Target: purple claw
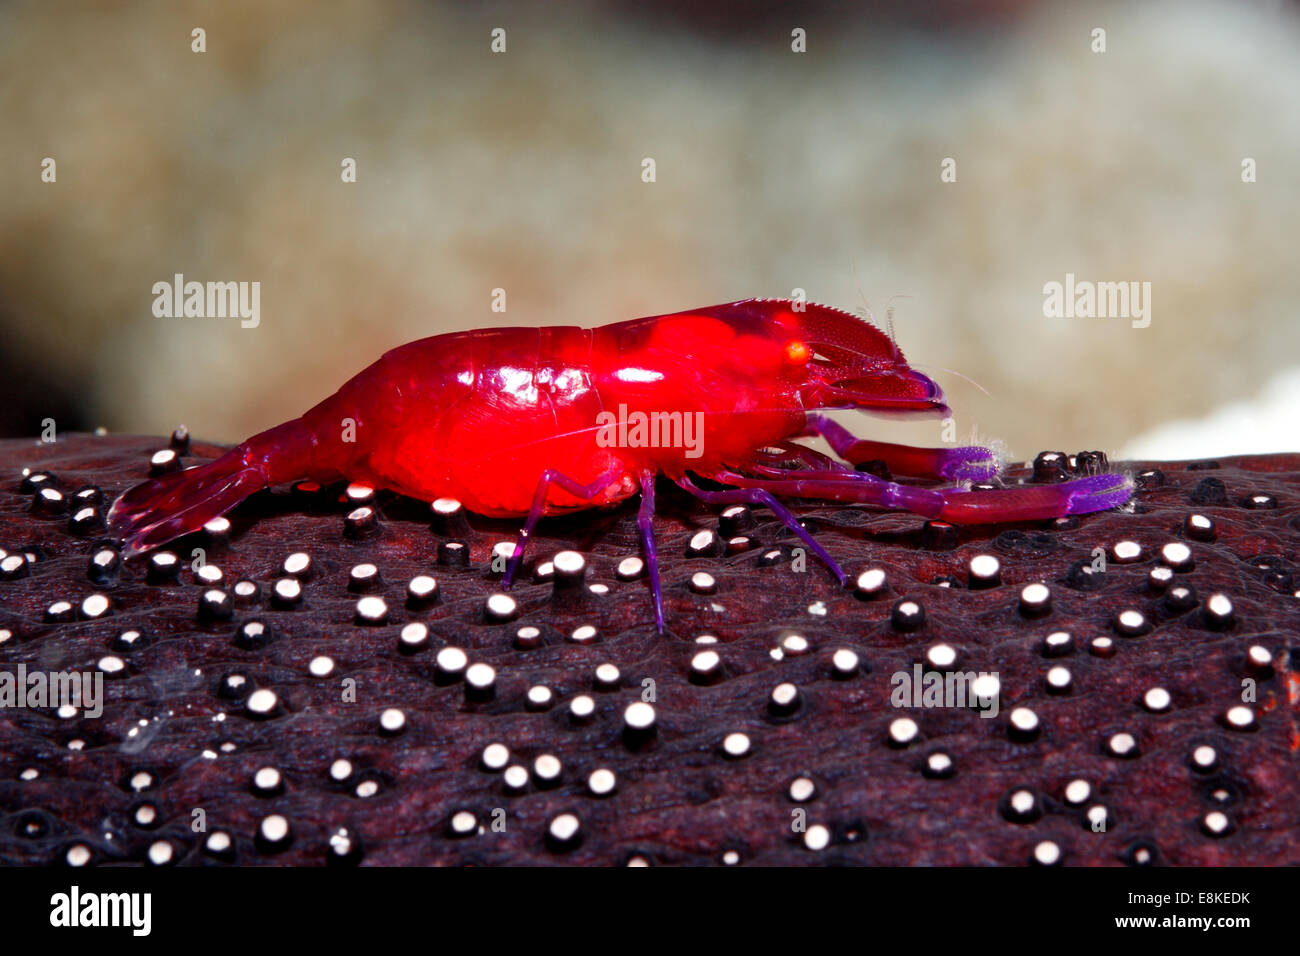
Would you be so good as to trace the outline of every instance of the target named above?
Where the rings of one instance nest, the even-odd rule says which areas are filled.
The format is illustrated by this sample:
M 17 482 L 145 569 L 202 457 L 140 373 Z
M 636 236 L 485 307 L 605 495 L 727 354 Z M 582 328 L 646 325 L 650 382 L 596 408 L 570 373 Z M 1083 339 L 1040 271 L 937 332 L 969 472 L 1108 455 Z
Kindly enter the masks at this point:
M 1132 480 L 1121 474 L 1102 474 L 1078 479 L 1055 486 L 1066 493 L 1066 514 L 1083 514 L 1110 509 L 1122 505 L 1128 501 L 1132 495 L 1134 487 Z
M 807 418 L 810 433 L 824 437 L 837 455 L 855 466 L 871 460 L 883 460 L 894 474 L 954 481 L 980 481 L 989 479 L 1000 472 L 1002 464 L 995 450 L 982 446 L 925 448 L 860 439 L 834 420 L 821 413 L 810 413 Z
M 985 481 L 997 475 L 1001 467 L 1000 459 L 992 448 L 978 446 L 935 450 L 936 471 L 940 477 L 952 481 Z
M 1105 510 L 1125 503 L 1132 496 L 1133 482 L 1124 475 L 1106 474 L 1078 479 L 1055 485 L 1021 485 L 1005 489 L 941 492 L 946 502 L 937 517 L 959 524 L 982 524 L 1046 519 Z

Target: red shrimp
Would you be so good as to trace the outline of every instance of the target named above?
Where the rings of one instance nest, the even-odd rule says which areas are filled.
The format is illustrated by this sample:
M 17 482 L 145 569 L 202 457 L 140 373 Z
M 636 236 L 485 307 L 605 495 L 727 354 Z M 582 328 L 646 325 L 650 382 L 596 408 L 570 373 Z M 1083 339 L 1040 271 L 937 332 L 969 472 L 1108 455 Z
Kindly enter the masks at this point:
M 775 497 L 779 495 L 875 504 L 961 524 L 1015 522 L 1099 511 L 1123 504 L 1132 495 L 1132 482 L 1120 474 L 1101 474 L 1055 484 L 972 490 L 959 484 L 993 478 L 1000 467 L 994 451 L 980 447 L 924 449 L 859 440 L 821 412 L 828 409 L 948 415 L 938 384 L 909 366 L 892 338 L 856 315 L 813 304 L 754 299 L 597 327 L 502 328 L 452 333 L 421 339 L 391 350 L 302 416 L 256 435 L 212 462 L 138 484 L 118 498 L 109 515 L 110 531 L 122 538 L 129 556 L 200 528 L 261 488 L 300 479 L 357 481 L 428 501 L 450 496 L 481 515 L 526 518 L 503 581 L 508 589 L 537 521 L 544 515 L 615 504 L 640 492 L 639 524 L 658 630 L 664 631 L 663 603 L 652 530 L 655 478 L 661 473 L 704 502 L 764 505 L 774 512 L 844 583 L 846 574 Z M 880 458 L 898 475 L 936 479 L 950 487 L 929 488 L 883 480 L 850 466 Z M 842 462 L 791 441 L 812 434 L 825 437 Z M 707 491 L 692 481 L 692 474 L 732 487 Z

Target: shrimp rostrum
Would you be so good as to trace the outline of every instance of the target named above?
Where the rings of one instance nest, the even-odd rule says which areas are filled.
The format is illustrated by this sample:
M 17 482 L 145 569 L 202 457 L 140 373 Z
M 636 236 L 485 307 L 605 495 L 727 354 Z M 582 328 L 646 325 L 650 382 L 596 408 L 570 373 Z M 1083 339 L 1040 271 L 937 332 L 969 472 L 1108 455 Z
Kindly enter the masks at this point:
M 1095 512 L 1127 502 L 1133 483 L 1121 474 L 1099 474 L 1054 484 L 972 489 L 969 484 L 996 477 L 1000 460 L 986 447 L 918 448 L 859 439 L 824 413 L 835 408 L 890 414 L 949 414 L 939 385 L 907 364 L 892 337 L 855 315 L 819 305 L 755 299 L 585 329 L 570 327 L 485 329 L 433 336 L 392 349 L 302 416 L 254 436 L 210 463 L 145 482 L 124 493 L 109 513 L 110 528 L 133 555 L 200 528 L 260 488 L 300 479 L 349 480 L 423 499 L 455 498 L 476 514 L 525 519 L 503 581 L 509 588 L 537 522 L 542 516 L 614 504 L 640 493 L 638 520 L 656 624 L 664 631 L 663 601 L 652 528 L 656 476 L 663 475 L 705 503 L 766 506 L 844 583 L 846 574 L 779 499 L 793 497 L 869 504 L 960 524 L 1016 522 Z M 885 480 L 852 466 L 879 459 L 896 475 L 935 481 L 937 488 Z M 834 459 L 792 440 L 822 435 L 838 457 Z M 726 487 L 719 490 L 697 485 L 699 476 Z

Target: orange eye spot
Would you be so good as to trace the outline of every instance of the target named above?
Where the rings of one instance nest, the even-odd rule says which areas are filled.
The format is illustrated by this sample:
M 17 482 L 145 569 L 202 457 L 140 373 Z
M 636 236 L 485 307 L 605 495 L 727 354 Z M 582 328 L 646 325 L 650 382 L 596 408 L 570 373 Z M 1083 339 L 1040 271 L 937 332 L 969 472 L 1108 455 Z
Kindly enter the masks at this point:
M 803 341 L 793 340 L 786 344 L 784 348 L 785 358 L 787 362 L 793 365 L 805 365 L 810 361 L 812 353 L 808 346 Z

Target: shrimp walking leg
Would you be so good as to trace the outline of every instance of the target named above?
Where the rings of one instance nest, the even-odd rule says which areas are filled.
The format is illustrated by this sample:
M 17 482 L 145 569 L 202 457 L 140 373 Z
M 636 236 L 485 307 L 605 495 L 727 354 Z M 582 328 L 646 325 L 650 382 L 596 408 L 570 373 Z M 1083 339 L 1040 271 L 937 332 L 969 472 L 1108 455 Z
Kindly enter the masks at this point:
M 757 486 L 712 491 L 700 488 L 686 476 L 676 480 L 679 486 L 706 503 L 765 505 L 819 557 L 835 575 L 843 586 L 848 579 L 838 564 L 799 522 L 797 518 L 766 489 L 770 482 L 764 481 L 756 482 Z M 734 483 L 729 477 L 721 478 L 711 475 L 718 480 Z M 781 480 L 773 484 L 785 484 Z
M 655 471 L 643 471 L 640 477 L 641 497 L 637 521 L 642 543 L 655 611 L 657 631 L 662 634 L 665 629 L 661 583 L 658 567 L 657 553 L 653 531 L 653 519 L 655 507 Z
M 526 545 L 538 521 L 544 513 L 548 491 L 553 483 L 575 497 L 590 502 L 624 473 L 621 465 L 585 485 L 554 469 L 545 469 L 539 478 L 530 510 L 518 537 L 515 547 L 506 569 L 502 586 L 508 590 L 522 560 Z
M 892 472 L 900 475 L 954 481 L 980 481 L 993 477 L 999 471 L 999 460 L 993 449 L 977 446 L 945 448 L 925 448 L 860 439 L 828 416 L 820 413 L 813 413 L 808 416 L 809 431 L 826 439 L 837 455 L 854 465 L 873 460 L 883 460 Z

